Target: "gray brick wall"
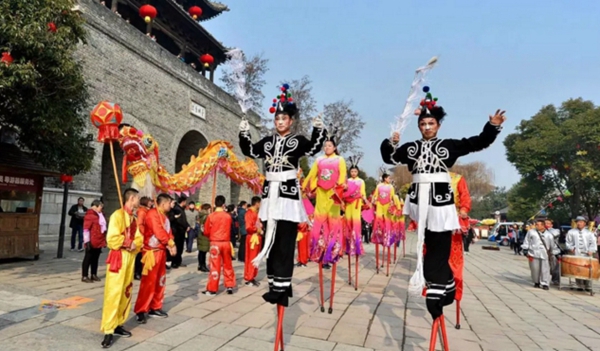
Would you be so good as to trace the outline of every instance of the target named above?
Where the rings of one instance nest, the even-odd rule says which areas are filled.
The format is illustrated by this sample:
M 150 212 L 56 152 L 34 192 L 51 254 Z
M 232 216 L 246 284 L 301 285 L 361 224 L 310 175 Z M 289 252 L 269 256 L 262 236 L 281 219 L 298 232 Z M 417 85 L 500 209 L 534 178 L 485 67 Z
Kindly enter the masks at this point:
M 80 8 L 87 22 L 88 42 L 77 50 L 76 57 L 82 61 L 90 95 L 89 112 L 97 102 L 104 100 L 118 103 L 124 111 L 124 122 L 129 123 L 153 135 L 160 145 L 160 161 L 170 172 L 174 172 L 176 154 L 183 136 L 190 131 L 196 131 L 208 141 L 219 139 L 229 141 L 235 146 L 238 157 L 243 157 L 239 151 L 237 139 L 238 128 L 241 118 L 241 111 L 235 99 L 150 39 L 146 35 L 124 21 L 98 2 L 91 0 L 79 0 Z M 110 157 L 103 145 L 94 142 L 96 153 L 91 171 L 74 178 L 73 190 L 102 194 L 106 203 L 107 212 L 115 209 L 118 205 Z M 252 196 L 246 188 L 239 190 L 221 174 L 218 179 L 218 192 L 233 200 L 248 199 Z M 201 119 L 189 113 L 192 100 L 206 109 L 206 120 Z M 200 192 L 199 201 L 210 202 L 212 182 L 208 182 Z M 248 117 L 253 125 L 251 132 L 256 139 L 259 135 L 257 127 L 260 118 L 252 112 Z M 55 220 L 45 215 L 40 224 L 50 231 Z M 44 194 L 45 207 L 58 203 L 55 198 L 51 201 L 53 194 Z M 120 177 L 121 152 L 117 147 L 116 154 Z M 90 133 L 96 135 L 97 131 L 90 125 Z M 49 187 L 60 188 L 58 184 L 49 183 Z M 197 155 L 197 147 L 193 153 Z

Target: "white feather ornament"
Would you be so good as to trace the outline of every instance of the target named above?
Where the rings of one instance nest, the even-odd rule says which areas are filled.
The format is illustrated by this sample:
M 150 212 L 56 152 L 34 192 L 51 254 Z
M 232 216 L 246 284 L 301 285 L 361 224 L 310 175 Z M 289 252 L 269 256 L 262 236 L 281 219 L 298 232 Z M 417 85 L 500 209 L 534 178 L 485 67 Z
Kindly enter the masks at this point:
M 420 67 L 416 70 L 414 79 L 411 85 L 411 88 L 403 111 L 401 115 L 396 117 L 396 121 L 392 126 L 392 135 L 395 131 L 401 135 L 410 122 L 410 120 L 414 115 L 414 111 L 419 100 L 419 95 L 424 84 L 426 75 L 433 69 L 438 61 L 438 57 L 436 56 L 429 60 L 429 62 L 424 66 Z
M 246 63 L 244 59 L 244 55 L 242 49 L 235 48 L 226 53 L 229 58 L 228 63 L 231 70 L 231 77 L 235 85 L 234 96 L 238 102 L 245 117 L 246 112 L 253 107 L 253 103 L 248 91 L 247 90 L 245 75 Z

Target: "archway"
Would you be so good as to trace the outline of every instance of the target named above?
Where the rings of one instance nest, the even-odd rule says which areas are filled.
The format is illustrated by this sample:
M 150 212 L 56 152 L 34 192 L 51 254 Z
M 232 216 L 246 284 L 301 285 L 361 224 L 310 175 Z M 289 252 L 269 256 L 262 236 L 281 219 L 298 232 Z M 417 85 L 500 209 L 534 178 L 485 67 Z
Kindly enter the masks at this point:
M 105 144 L 102 150 L 101 187 L 101 191 L 103 195 L 102 199 L 104 203 L 104 213 L 108 216 L 120 207 L 118 194 L 114 176 L 114 174 L 109 145 Z M 122 169 L 123 153 L 118 144 L 115 141 L 114 145 L 116 165 L 117 167 L 117 172 L 121 186 L 121 192 L 126 188 L 131 186 L 131 175 L 127 174 L 127 184 L 122 184 Z
M 192 155 L 197 156 L 200 150 L 208 145 L 208 140 L 199 132 L 195 130 L 190 130 L 182 138 L 177 149 L 175 160 L 175 171 L 176 173 L 181 171 L 183 165 L 189 163 Z M 191 200 L 210 203 L 211 201 L 211 193 L 212 189 L 210 185 L 213 182 L 207 182 L 198 193 L 191 195 Z

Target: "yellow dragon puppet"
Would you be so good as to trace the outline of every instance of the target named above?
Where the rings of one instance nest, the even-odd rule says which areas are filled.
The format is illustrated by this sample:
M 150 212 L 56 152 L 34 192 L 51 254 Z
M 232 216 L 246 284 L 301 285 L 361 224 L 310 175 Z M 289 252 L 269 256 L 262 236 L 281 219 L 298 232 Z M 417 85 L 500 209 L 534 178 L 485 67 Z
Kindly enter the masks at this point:
M 152 136 L 141 131 L 130 125 L 122 125 L 120 129 L 119 144 L 124 153 L 122 172 L 123 182 L 127 183 L 127 172 L 133 176 L 133 186 L 137 188 L 143 196 L 152 196 L 157 192 L 164 192 L 189 195 L 194 193 L 216 172 L 220 171 L 236 183 L 240 185 L 246 185 L 255 193 L 261 193 L 264 176 L 259 172 L 257 164 L 252 159 L 238 160 L 233 151 L 232 145 L 228 142 L 219 140 L 209 143 L 206 148 L 199 150 L 198 156 L 192 155 L 189 163 L 182 166 L 182 170 L 175 174 L 170 174 L 159 162 L 159 146 Z

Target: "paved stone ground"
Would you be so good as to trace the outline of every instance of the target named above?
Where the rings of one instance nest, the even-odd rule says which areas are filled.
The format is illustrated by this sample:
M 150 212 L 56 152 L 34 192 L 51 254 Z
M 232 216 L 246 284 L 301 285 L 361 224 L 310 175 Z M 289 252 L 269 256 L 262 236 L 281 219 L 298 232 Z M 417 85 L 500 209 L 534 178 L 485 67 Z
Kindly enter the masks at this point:
M 466 258 L 465 275 L 466 281 L 461 330 L 454 329 L 455 304 L 448 308 L 446 314 L 451 350 L 600 350 L 600 298 L 578 292 L 534 289 L 530 282 L 526 258 L 512 255 L 506 248 L 499 252 L 483 250 L 477 243 Z M 414 248 L 415 235 L 409 235 L 407 257 L 398 260 L 390 276 L 374 273 L 373 245 L 366 246 L 368 253 L 361 262 L 360 287 L 357 292 L 347 284 L 347 261 L 342 262 L 338 271 L 334 310 L 332 314 L 321 313 L 317 302 L 318 284 L 316 265 L 297 269 L 295 275 L 293 305 L 287 309 L 284 329 L 287 351 L 350 351 L 427 350 L 431 322 L 421 298 L 407 296 L 407 283 L 415 261 Z M 81 253 L 67 253 L 65 259 L 53 259 L 54 250 L 44 253 L 39 261 L 21 261 L 0 264 L 0 351 L 30 350 L 100 350 L 100 325 L 103 290 L 103 283 L 84 284 L 80 282 Z M 199 350 L 207 351 L 272 350 L 275 324 L 275 308 L 263 302 L 261 295 L 265 289 L 264 271 L 259 275 L 264 284 L 259 288 L 241 286 L 235 295 L 220 294 L 214 297 L 202 296 L 207 276 L 196 271 L 195 255 L 187 254 L 184 261 L 190 266 L 169 272 L 165 309 L 171 315 L 166 319 L 152 319 L 143 326 L 137 325 L 132 314 L 127 326 L 134 334 L 130 339 L 117 339 L 112 350 L 147 351 L 176 351 Z M 41 308 L 41 304 L 48 300 L 56 301 L 74 297 L 84 297 L 94 300 L 70 309 Z M 242 266 L 236 262 L 236 274 L 241 284 Z M 330 284 L 329 278 L 326 282 L 326 298 Z

